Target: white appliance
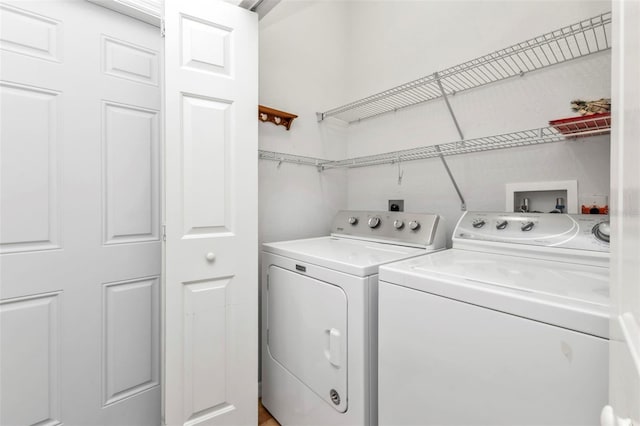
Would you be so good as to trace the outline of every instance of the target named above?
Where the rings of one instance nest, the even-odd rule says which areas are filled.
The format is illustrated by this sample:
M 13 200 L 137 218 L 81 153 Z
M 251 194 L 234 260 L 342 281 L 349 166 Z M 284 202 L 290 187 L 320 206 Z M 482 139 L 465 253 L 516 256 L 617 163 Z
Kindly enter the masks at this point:
M 384 425 L 581 425 L 598 425 L 600 409 L 607 403 L 609 302 L 608 291 L 609 228 L 608 217 L 595 215 L 474 213 L 466 212 L 453 230 L 453 249 L 380 267 L 379 306 L 379 424 Z
M 262 257 L 263 281 L 262 306 L 262 403 L 282 425 L 377 425 L 377 277 L 379 265 L 433 252 L 445 248 L 445 232 L 439 215 L 389 212 L 342 211 L 334 217 L 331 236 L 264 244 Z

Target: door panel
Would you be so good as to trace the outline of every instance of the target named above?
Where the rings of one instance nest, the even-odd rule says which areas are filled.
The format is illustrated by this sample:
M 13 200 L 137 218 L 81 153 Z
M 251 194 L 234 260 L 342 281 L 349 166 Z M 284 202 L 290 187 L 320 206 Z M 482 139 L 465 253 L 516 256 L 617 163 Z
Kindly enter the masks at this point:
M 229 197 L 228 154 L 230 150 L 229 131 L 232 125 L 230 121 L 233 115 L 231 108 L 232 102 L 206 98 L 184 95 L 182 108 L 184 128 L 183 138 L 184 202 L 184 233 L 188 236 L 207 236 L 212 237 L 219 232 L 231 232 L 229 220 L 231 207 Z
M 224 2 L 188 0 L 165 3 L 165 79 L 166 83 L 165 118 L 166 187 L 165 308 L 164 422 L 171 425 L 185 424 L 198 425 L 256 424 L 258 334 L 257 305 L 257 96 L 257 15 Z
M 310 388 L 331 407 L 343 413 L 348 409 L 347 386 L 347 335 L 348 331 L 347 316 L 347 296 L 341 288 L 315 279 L 274 266 L 269 266 L 267 345 L 269 355 L 303 383 Z M 340 398 L 337 404 L 331 400 L 332 389 L 336 391 Z
M 103 286 L 103 323 L 104 327 L 103 346 L 106 350 L 104 356 L 103 371 L 104 405 L 112 404 L 159 385 L 159 324 L 157 320 L 159 316 L 160 298 L 159 277 L 150 277 L 128 281 L 109 283 Z
M 2 143 L 0 155 L 2 203 L 0 207 L 0 253 L 32 251 L 59 248 L 58 195 L 60 172 L 57 163 L 59 144 L 56 122 L 59 111 L 59 92 L 4 82 L 0 84 L 1 109 L 3 117 L 1 135 L 3 141 L 20 139 L 20 144 Z
M 159 158 L 159 111 L 142 109 L 134 106 L 104 102 L 102 116 L 104 127 L 102 164 L 103 176 L 104 236 L 104 244 L 129 243 L 159 240 L 159 162 L 150 160 Z
M 612 6 L 613 19 L 612 66 L 612 90 L 611 177 L 611 287 L 612 317 L 610 331 L 611 339 L 610 352 L 611 360 L 609 368 L 610 375 L 609 396 L 613 410 L 603 417 L 604 425 L 615 424 L 615 416 L 640 425 L 640 269 L 637 262 L 640 257 L 640 172 L 638 166 L 640 159 L 640 104 L 638 100 L 640 96 L 640 26 L 640 1 L 613 1 Z
M 160 421 L 159 353 L 160 347 L 160 271 L 161 267 L 160 218 L 160 38 L 158 29 L 84 1 L 19 1 L 0 4 L 1 116 L 0 259 L 1 273 L 0 302 L 1 424 L 159 425 Z
M 21 350 L 3 350 L 0 365 L 2 372 L 0 387 L 3 391 L 2 424 L 11 425 L 43 424 L 56 423 L 60 420 L 60 373 L 58 363 L 60 348 L 60 326 L 58 318 L 59 300 L 59 293 L 41 295 L 0 302 L 0 328 L 3 346 L 21 348 Z M 10 388 L 11 392 L 4 392 Z

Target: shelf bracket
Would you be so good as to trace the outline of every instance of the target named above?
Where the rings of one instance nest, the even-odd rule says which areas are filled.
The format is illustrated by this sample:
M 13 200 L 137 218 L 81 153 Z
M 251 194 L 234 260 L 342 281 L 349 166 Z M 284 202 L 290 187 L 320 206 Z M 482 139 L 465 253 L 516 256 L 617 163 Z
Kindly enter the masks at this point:
M 440 158 L 447 173 L 461 202 L 461 211 L 466 211 L 466 204 L 465 200 L 449 167 L 443 155 L 439 145 L 435 145 L 435 148 L 438 153 L 439 158 Z
M 448 109 L 452 119 L 460 137 L 460 140 L 464 140 L 464 136 L 460 126 L 458 122 L 454 112 L 451 106 L 446 93 L 443 86 L 438 72 L 434 72 L 434 77 L 437 83 L 441 93 L 443 99 Z
M 434 77 L 437 83 L 441 93 L 443 99 L 446 105 L 462 142 L 464 145 L 464 137 L 463 133 L 448 99 L 448 97 L 445 91 L 443 86 L 438 72 L 434 72 Z M 435 147 L 446 171 L 456 191 L 461 203 L 461 210 L 466 212 L 466 203 L 463 196 L 451 171 L 440 149 L 439 145 L 436 145 Z

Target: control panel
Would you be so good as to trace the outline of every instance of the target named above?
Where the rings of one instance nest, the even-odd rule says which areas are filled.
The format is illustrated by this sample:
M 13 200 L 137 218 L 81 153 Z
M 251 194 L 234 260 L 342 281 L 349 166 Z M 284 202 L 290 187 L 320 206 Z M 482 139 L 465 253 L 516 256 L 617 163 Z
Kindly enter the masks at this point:
M 444 245 L 444 226 L 442 226 L 442 219 L 437 214 L 378 211 L 340 211 L 335 217 L 332 224 L 332 234 L 357 238 L 363 238 L 398 244 L 426 247 L 435 244 Z
M 609 217 L 605 215 L 594 215 L 535 213 L 503 213 L 481 212 L 466 212 L 459 221 L 454 231 L 453 237 L 454 245 L 456 241 L 470 241 L 501 243 L 508 243 L 548 247 L 557 247 L 605 252 L 609 252 L 609 240 L 610 232 Z

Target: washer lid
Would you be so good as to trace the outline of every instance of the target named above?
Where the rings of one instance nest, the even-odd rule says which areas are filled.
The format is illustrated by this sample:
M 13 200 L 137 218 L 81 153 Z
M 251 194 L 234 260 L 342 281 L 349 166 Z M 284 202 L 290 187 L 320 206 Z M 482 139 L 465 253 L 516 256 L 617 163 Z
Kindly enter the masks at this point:
M 609 301 L 608 268 L 453 249 L 380 267 L 380 280 L 481 306 L 603 337 L 608 337 Z
M 332 237 L 322 237 L 263 244 L 263 251 L 291 258 L 346 273 L 362 277 L 378 273 L 378 267 L 383 264 L 421 255 L 425 253 L 425 249 L 346 238 Z

